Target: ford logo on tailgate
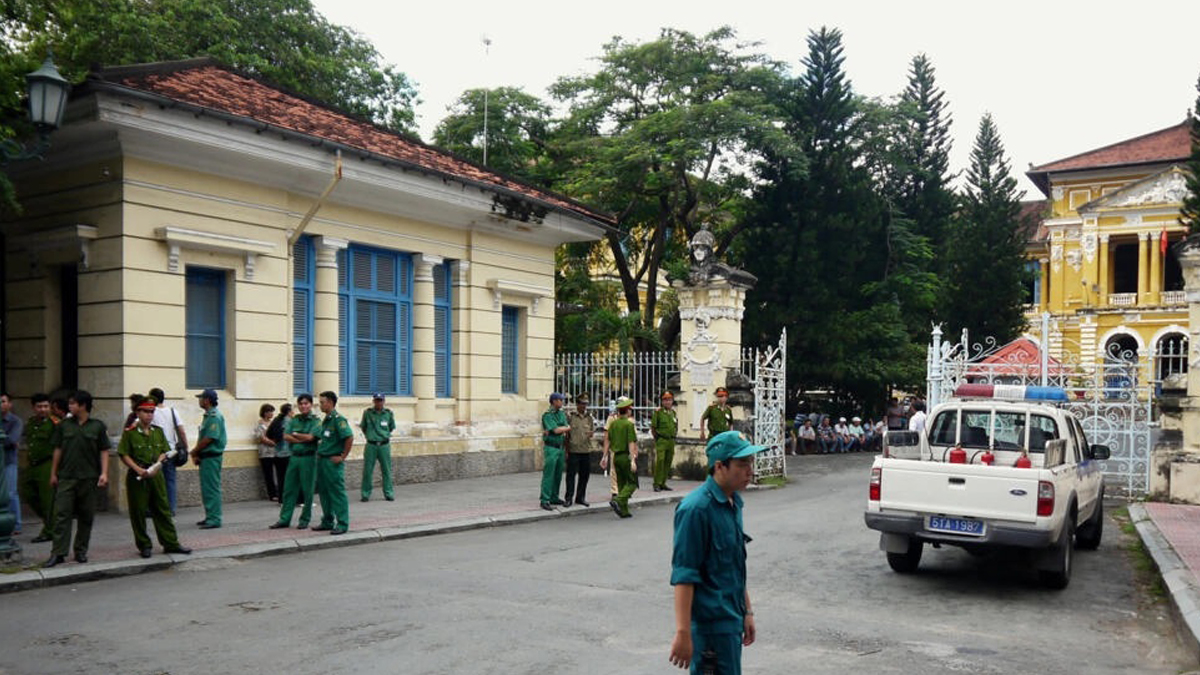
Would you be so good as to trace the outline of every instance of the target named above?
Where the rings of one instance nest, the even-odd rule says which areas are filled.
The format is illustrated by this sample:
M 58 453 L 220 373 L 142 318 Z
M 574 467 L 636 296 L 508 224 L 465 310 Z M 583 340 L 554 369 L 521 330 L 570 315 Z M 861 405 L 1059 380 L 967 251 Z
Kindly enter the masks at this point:
M 1027 491 L 1018 488 L 1010 490 L 1010 494 L 1016 496 L 1023 496 L 1027 495 Z

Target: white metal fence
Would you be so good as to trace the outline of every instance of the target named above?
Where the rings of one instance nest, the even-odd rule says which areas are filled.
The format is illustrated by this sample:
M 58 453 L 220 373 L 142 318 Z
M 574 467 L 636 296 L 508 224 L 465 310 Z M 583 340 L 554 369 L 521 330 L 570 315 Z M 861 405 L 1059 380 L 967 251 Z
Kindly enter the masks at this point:
M 634 400 L 633 415 L 635 424 L 640 431 L 648 430 L 652 413 L 658 407 L 661 394 L 668 389 L 668 381 L 679 373 L 679 352 L 630 352 L 626 353 L 562 353 L 555 356 L 555 388 L 572 398 L 586 393 L 590 401 L 590 410 L 598 425 L 602 425 L 608 412 L 614 409 L 618 396 L 629 396 Z

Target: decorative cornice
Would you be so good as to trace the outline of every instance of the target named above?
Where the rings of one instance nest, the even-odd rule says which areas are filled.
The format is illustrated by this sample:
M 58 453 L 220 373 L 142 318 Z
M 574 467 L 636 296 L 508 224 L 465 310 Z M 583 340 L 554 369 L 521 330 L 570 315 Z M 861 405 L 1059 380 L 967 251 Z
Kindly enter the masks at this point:
M 487 282 L 487 287 L 493 292 L 493 307 L 497 310 L 501 309 L 502 296 L 526 297 L 531 299 L 530 314 L 537 315 L 540 299 L 553 297 L 553 290 L 549 288 L 513 281 L 498 279 L 492 279 Z
M 257 256 L 271 253 L 276 247 L 275 243 L 243 237 L 203 231 L 173 226 L 166 226 L 156 229 L 156 236 L 168 245 L 168 272 L 177 273 L 180 269 L 179 260 L 182 249 L 202 250 L 232 255 L 245 256 L 245 279 L 253 280 Z

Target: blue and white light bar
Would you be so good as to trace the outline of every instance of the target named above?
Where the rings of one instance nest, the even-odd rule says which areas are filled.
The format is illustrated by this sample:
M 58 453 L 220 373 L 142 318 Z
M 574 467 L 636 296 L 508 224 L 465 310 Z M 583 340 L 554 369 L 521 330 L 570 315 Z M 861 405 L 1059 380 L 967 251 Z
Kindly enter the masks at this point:
M 1040 401 L 1057 402 L 1070 400 L 1065 389 L 1059 387 L 994 384 L 965 384 L 959 386 L 955 391 L 955 398 L 986 398 L 1008 400 Z

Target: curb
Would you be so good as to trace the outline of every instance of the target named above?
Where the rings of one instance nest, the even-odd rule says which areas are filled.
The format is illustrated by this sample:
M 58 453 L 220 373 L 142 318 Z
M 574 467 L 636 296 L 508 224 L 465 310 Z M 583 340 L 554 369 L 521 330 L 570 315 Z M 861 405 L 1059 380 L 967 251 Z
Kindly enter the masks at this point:
M 163 554 L 152 558 L 92 563 L 82 566 L 71 565 L 65 568 L 29 569 L 9 574 L 0 574 L 0 594 L 127 576 L 145 572 L 165 570 L 188 561 L 211 559 L 232 559 L 241 561 L 264 557 L 394 541 L 535 522 L 559 518 L 610 512 L 609 505 L 605 502 L 583 507 L 510 513 L 434 523 L 384 527 L 350 532 L 345 535 L 251 543 L 206 549 L 196 549 L 191 555 Z M 648 496 L 631 500 L 630 507 L 636 508 L 677 503 L 687 494 L 682 492 Z M 777 489 L 776 485 L 749 485 L 746 492 Z M 1195 607 L 1200 611 L 1200 601 Z
M 1143 544 L 1157 567 L 1168 593 L 1180 636 L 1194 659 L 1200 660 L 1200 583 L 1190 569 L 1185 565 L 1147 513 L 1143 505 L 1136 503 L 1129 506 L 1129 514 Z

